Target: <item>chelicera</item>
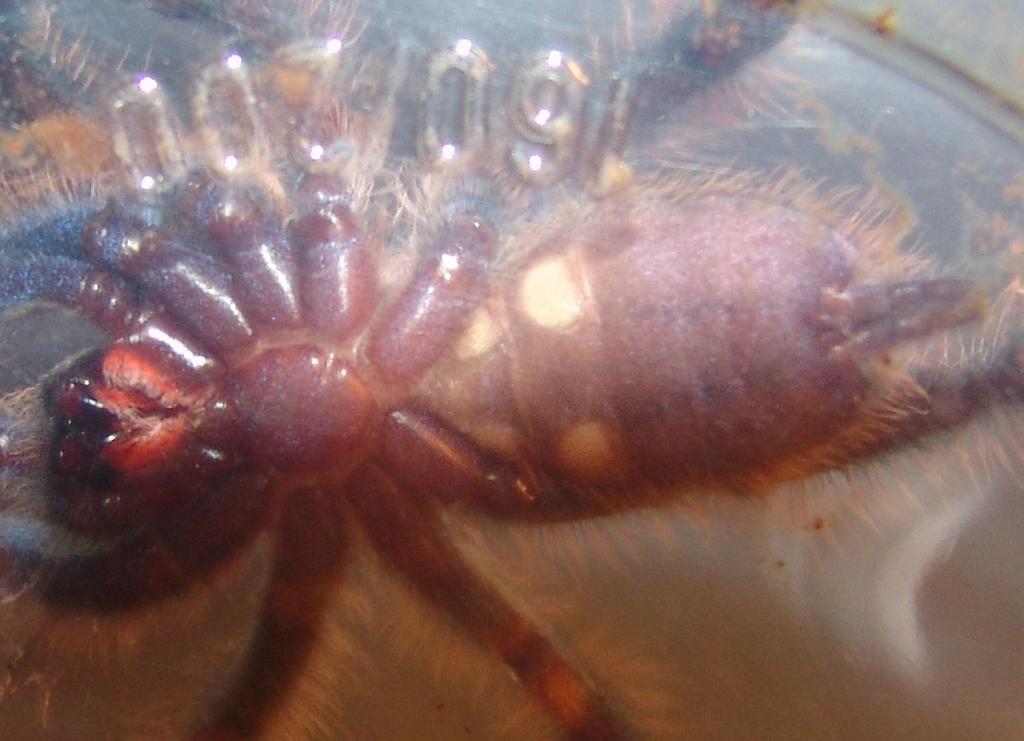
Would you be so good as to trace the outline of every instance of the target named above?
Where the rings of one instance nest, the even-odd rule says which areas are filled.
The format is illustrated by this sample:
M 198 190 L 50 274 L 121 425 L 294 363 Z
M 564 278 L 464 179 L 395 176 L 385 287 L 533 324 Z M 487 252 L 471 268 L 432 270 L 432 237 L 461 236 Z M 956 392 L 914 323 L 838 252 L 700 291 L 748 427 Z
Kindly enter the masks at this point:
M 240 672 L 194 733 L 199 738 L 252 737 L 266 727 L 310 657 L 332 592 L 342 583 L 350 527 L 360 527 L 383 561 L 430 603 L 508 666 L 531 696 L 571 738 L 621 738 L 630 732 L 602 694 L 600 677 L 588 677 L 565 658 L 551 639 L 473 570 L 446 537 L 440 518 L 449 509 L 469 510 L 498 520 L 539 523 L 597 518 L 672 502 L 690 491 L 751 492 L 856 462 L 955 425 L 1020 388 L 1015 338 L 1000 334 L 985 357 L 953 366 L 905 348 L 981 318 L 986 301 L 970 281 L 934 276 L 802 188 L 751 187 L 750 179 L 668 185 L 642 172 L 633 186 L 602 203 L 573 198 L 531 219 L 512 218 L 468 176 L 458 178 L 419 221 L 413 259 L 395 248 L 408 234 L 371 228 L 366 202 L 344 175 L 231 174 L 196 171 L 168 195 L 129 191 L 38 228 L 43 240 L 61 231 L 66 250 L 7 249 L 0 259 L 0 308 L 59 301 L 104 329 L 106 342 L 54 371 L 37 397 L 21 394 L 0 400 L 0 467 L 31 471 L 41 490 L 40 516 L 75 546 L 52 552 L 26 541 L 4 546 L 5 569 L 24 573 L 44 601 L 62 611 L 109 614 L 158 603 L 209 579 L 267 530 L 275 535 L 274 561 L 259 621 Z M 25 417 L 46 419 L 45 429 L 23 424 Z

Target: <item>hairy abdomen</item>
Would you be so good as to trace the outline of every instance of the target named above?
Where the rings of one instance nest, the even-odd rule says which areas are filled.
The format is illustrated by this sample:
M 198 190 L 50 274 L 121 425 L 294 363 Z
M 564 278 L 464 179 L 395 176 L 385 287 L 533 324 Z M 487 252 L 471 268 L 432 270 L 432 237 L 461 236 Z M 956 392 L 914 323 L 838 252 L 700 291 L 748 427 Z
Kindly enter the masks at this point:
M 856 316 L 828 316 L 821 298 L 879 279 L 882 271 L 847 236 L 815 216 L 761 200 L 721 195 L 681 201 L 665 195 L 628 211 L 612 209 L 577 214 L 529 237 L 519 266 L 499 275 L 494 295 L 457 347 L 461 363 L 441 370 L 426 386 L 425 402 L 499 457 L 543 462 L 544 471 L 576 484 L 606 486 L 648 484 L 678 488 L 759 486 L 826 466 L 857 438 L 869 435 L 892 390 L 875 370 L 882 356 L 841 352 L 854 335 Z

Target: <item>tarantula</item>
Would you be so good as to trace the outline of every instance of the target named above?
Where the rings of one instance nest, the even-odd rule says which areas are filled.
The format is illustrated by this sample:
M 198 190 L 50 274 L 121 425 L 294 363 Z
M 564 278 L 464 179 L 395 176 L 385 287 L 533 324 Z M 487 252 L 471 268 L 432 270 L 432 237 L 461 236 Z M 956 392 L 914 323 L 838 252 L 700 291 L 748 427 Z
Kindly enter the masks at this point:
M 526 200 L 533 219 L 512 218 L 521 201 L 513 187 L 501 198 L 479 172 L 445 177 L 413 211 L 415 230 L 375 217 L 374 185 L 340 170 L 302 173 L 258 157 L 259 140 L 234 150 L 238 109 L 227 105 L 228 135 L 209 137 L 187 176 L 143 181 L 8 231 L 0 263 L 0 309 L 57 301 L 90 320 L 106 334 L 103 344 L 56 368 L 41 385 L 0 399 L 0 468 L 32 482 L 30 511 L 62 534 L 63 547 L 49 550 L 27 537 L 2 545 L 9 575 L 20 575 L 55 609 L 105 614 L 148 606 L 212 577 L 268 529 L 275 534 L 274 558 L 258 626 L 238 677 L 195 731 L 196 738 L 249 737 L 262 731 L 310 656 L 330 597 L 343 573 L 351 524 L 356 523 L 387 565 L 508 667 L 569 738 L 608 739 L 630 734 L 593 681 L 570 663 L 548 637 L 471 568 L 446 536 L 441 517 L 448 510 L 479 512 L 496 520 L 542 523 L 604 517 L 677 500 L 682 491 L 755 491 L 841 467 L 951 428 L 1021 389 L 1020 349 L 1012 331 L 981 361 L 952 368 L 926 354 L 901 353 L 902 344 L 965 326 L 985 315 L 986 298 L 971 280 L 940 276 L 821 203 L 813 188 L 793 182 L 755 188 L 749 176 L 678 183 L 641 172 L 626 186 L 599 168 L 616 192 L 604 200 L 569 198 L 544 211 Z M 666 82 L 662 73 L 641 71 L 641 97 Z M 175 131 L 148 123 L 145 142 L 171 140 Z M 160 84 L 148 75 L 135 83 L 147 95 Z M 242 81 L 238 55 L 223 62 Z M 743 17 L 760 24 L 768 10 L 758 9 Z M 393 247 L 407 239 L 416 253 Z M 171 153 L 174 167 L 191 158 Z

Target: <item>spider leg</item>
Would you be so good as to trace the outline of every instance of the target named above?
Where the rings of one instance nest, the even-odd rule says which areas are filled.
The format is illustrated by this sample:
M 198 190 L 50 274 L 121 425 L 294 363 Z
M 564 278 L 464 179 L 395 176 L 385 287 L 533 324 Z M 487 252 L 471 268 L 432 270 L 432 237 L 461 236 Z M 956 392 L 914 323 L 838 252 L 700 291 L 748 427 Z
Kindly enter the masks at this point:
M 197 58 L 212 48 L 231 30 L 224 25 L 193 23 L 186 28 L 159 7 L 168 3 L 138 5 L 110 0 L 65 3 L 25 2 L 9 7 L 0 19 L 0 52 L 5 62 L 0 69 L 0 86 L 5 102 L 0 121 L 6 124 L 33 119 L 74 106 L 87 109 L 95 107 L 94 96 L 121 82 L 121 76 L 109 74 L 114 70 L 145 71 L 156 76 L 178 90 L 183 84 L 180 70 L 187 60 Z
M 273 568 L 264 600 L 263 613 L 244 661 L 232 685 L 194 735 L 195 740 L 247 739 L 258 735 L 287 695 L 287 691 L 296 681 L 314 649 L 330 596 L 341 576 L 346 554 L 344 524 L 335 495 L 318 489 L 298 489 L 287 495 L 278 524 Z
M 137 315 L 137 305 L 132 291 L 129 286 L 114 276 L 94 269 L 86 261 L 62 255 L 26 254 L 5 254 L 0 257 L 0 312 L 34 301 L 55 301 L 65 304 L 94 321 L 107 331 L 118 331 L 129 325 Z
M 676 13 L 654 44 L 640 50 L 631 64 L 636 75 L 637 97 L 634 106 L 638 119 L 644 122 L 658 121 L 690 96 L 713 85 L 722 83 L 749 63 L 776 46 L 788 34 L 794 18 L 772 3 L 746 0 L 728 0 L 724 2 L 698 4 L 694 9 Z M 663 63 L 666 58 L 677 60 L 678 65 L 671 70 Z
M 478 642 L 497 651 L 522 684 L 547 710 L 572 739 L 615 739 L 625 737 L 625 733 L 614 720 L 604 701 L 592 686 L 539 630 L 482 581 L 441 533 L 436 503 L 427 498 L 411 496 L 375 466 L 368 465 L 353 474 L 350 491 L 357 516 L 382 557 L 408 579 L 424 596 L 454 619 Z
M 555 481 L 536 468 L 499 459 L 487 454 L 471 440 L 431 414 L 413 410 L 397 410 L 389 414 L 382 429 L 382 454 L 388 468 L 402 484 L 432 497 L 443 504 L 458 504 L 482 511 L 496 518 L 542 522 L 605 516 L 636 506 L 626 492 L 616 489 L 573 485 L 567 481 Z M 640 492 L 636 496 L 649 497 L 648 493 Z

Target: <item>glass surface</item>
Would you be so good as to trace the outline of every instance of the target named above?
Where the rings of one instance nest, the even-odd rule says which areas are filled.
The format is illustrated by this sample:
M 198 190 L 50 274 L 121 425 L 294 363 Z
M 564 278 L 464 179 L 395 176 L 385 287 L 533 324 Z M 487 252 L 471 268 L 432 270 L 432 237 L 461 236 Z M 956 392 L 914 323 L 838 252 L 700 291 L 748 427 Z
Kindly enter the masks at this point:
M 274 582 L 274 536 L 283 530 L 280 497 L 311 484 L 345 503 L 355 463 L 292 466 L 262 449 L 289 443 L 262 431 L 241 457 L 274 462 L 260 469 L 285 493 L 253 485 L 266 519 L 210 569 L 191 564 L 184 546 L 171 553 L 181 586 L 159 596 L 164 519 L 111 533 L 70 533 L 55 511 L 53 469 L 64 432 L 91 434 L 55 411 L 54 382 L 86 351 L 107 345 L 96 316 L 84 316 L 83 302 L 32 288 L 54 278 L 63 258 L 81 259 L 84 221 L 112 198 L 174 213 L 175 232 L 195 255 L 199 228 L 176 212 L 185 181 L 198 171 L 217 182 L 259 183 L 288 220 L 309 207 L 296 190 L 310 174 L 343 181 L 354 221 L 380 267 L 380 292 L 389 306 L 418 273 L 418 258 L 440 247 L 434 234 L 464 211 L 496 227 L 485 287 L 465 292 L 500 317 L 551 242 L 597 241 L 611 252 L 669 195 L 686 208 L 710 195 L 811 215 L 872 256 L 859 262 L 853 285 L 914 284 L 946 278 L 986 299 L 965 307 L 891 293 L 842 315 L 841 339 L 864 354 L 855 363 L 874 384 L 905 373 L 907 397 L 871 422 L 880 432 L 867 452 L 851 443 L 809 471 L 780 457 L 749 477 L 697 482 L 634 471 L 614 495 L 632 503 L 598 518 L 580 506 L 552 522 L 497 516 L 443 496 L 438 532 L 510 609 L 549 640 L 632 738 L 1020 738 L 1024 734 L 1024 378 L 1012 363 L 1022 354 L 1018 281 L 1024 257 L 1023 49 L 1013 3 L 956 3 L 956 10 L 933 11 L 927 3 L 62 0 L 0 4 L 0 736 L 26 738 L 187 738 L 218 723 L 226 698 L 257 682 L 246 663 L 264 627 L 269 593 L 309 579 L 327 593 L 259 667 L 273 701 L 252 690 L 249 732 L 270 738 L 561 738 L 566 729 L 498 654 L 504 637 L 468 627 L 449 588 L 440 598 L 413 564 L 403 576 L 340 503 L 345 536 L 337 536 L 338 573 L 319 580 L 320 561 Z M 437 410 L 466 359 L 452 334 L 422 385 L 383 381 L 385 364 L 360 340 L 355 374 L 373 388 L 377 403 Z M 150 537 L 154 555 L 128 564 L 111 559 L 97 578 L 53 571 L 70 560 Z M 493 459 L 516 462 L 481 421 L 448 407 L 445 429 L 457 429 Z M 286 402 L 271 427 L 337 425 L 328 402 Z M 332 546 L 331 524 L 316 516 L 292 530 L 291 554 Z M 543 359 L 530 359 L 514 329 L 502 337 L 516 393 Z M 260 334 L 258 348 L 287 344 L 293 337 L 333 348 L 306 314 L 298 328 Z M 628 380 L 647 359 L 625 353 L 597 361 L 580 386 L 608 382 L 601 362 Z M 557 480 L 589 490 L 603 461 L 600 451 Z M 209 354 L 232 375 L 258 352 L 227 345 Z M 197 549 L 228 535 L 234 525 L 191 524 Z M 758 358 L 732 358 L 737 383 L 757 384 Z M 703 369 L 717 342 L 671 355 Z M 694 416 L 710 438 L 736 419 Z M 554 310 L 590 299 L 548 288 Z M 258 394 L 287 396 L 302 384 L 255 384 Z M 183 310 L 163 295 L 177 327 L 207 309 Z M 404 497 L 429 499 L 427 481 L 400 487 Z M 115 608 L 111 584 L 126 584 L 128 608 Z M 847 430 L 822 430 L 799 455 Z M 922 410 L 919 425 L 900 427 L 900 415 Z M 548 450 L 525 462 L 543 473 Z M 119 272 L 137 290 L 146 273 Z M 772 431 L 740 432 L 756 446 Z

